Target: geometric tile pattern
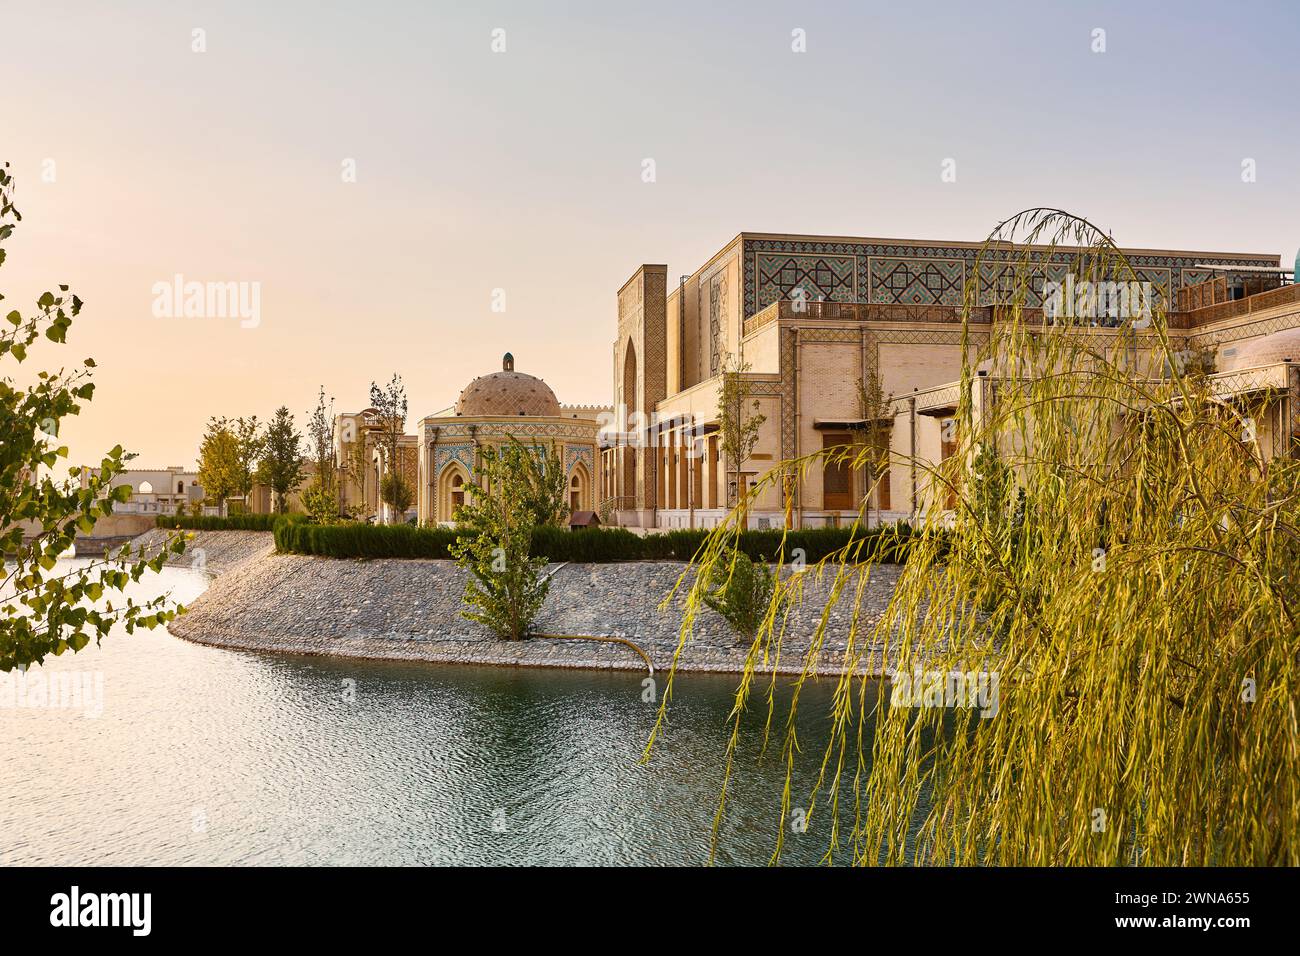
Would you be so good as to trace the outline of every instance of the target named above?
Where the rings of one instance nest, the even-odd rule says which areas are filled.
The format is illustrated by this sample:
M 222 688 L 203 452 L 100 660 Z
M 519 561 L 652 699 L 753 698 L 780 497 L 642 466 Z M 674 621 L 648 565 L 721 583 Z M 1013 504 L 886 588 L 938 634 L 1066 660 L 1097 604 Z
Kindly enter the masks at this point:
M 435 447 L 434 462 L 434 475 L 440 475 L 443 469 L 452 461 L 459 462 L 469 474 L 473 474 L 473 444 L 440 444 Z
M 962 304 L 966 274 L 964 262 L 938 259 L 925 259 L 894 257 L 870 258 L 868 268 L 872 302 L 894 304 L 935 304 L 958 306 Z
M 754 259 L 760 282 L 765 287 L 782 289 L 789 298 L 794 290 L 802 290 L 808 301 L 834 301 L 851 302 L 857 300 L 857 266 L 855 257 L 843 255 L 823 255 L 765 254 L 760 253 Z
M 745 239 L 742 261 L 743 315 L 747 319 L 772 302 L 790 298 L 790 291 L 800 287 L 814 300 L 884 303 L 961 305 L 963 284 L 979 259 L 983 289 L 995 290 L 1012 263 L 991 261 L 976 247 L 838 240 Z M 1194 268 L 1201 257 L 1152 254 L 1134 254 L 1127 256 L 1140 281 L 1150 282 L 1163 295 L 1172 296 L 1179 288 L 1208 277 L 1208 272 Z M 1035 284 L 1040 291 L 1043 278 L 1061 280 L 1075 256 L 1069 251 L 1056 251 L 1043 264 L 1043 275 Z M 1277 266 L 1276 258 L 1263 257 L 1232 260 L 1243 265 Z
M 596 474 L 594 464 L 594 453 L 591 445 L 566 445 L 564 455 L 564 473 L 569 476 L 579 461 L 585 462 L 589 477 Z
M 725 273 L 719 273 L 711 278 L 709 285 L 708 327 L 709 331 L 709 364 L 711 377 L 720 374 L 722 362 L 722 339 L 721 318 L 725 310 Z

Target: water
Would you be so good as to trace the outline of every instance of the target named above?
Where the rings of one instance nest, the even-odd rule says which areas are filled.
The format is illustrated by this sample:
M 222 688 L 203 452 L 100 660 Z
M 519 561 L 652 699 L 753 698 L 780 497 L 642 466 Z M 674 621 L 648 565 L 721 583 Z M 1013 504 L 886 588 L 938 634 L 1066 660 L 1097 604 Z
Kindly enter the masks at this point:
M 192 645 L 160 630 L 112 637 L 29 672 L 85 681 L 81 709 L 18 705 L 0 695 L 0 864 L 693 864 L 706 862 L 736 677 L 679 675 L 668 730 L 645 767 L 639 762 L 656 710 L 642 699 L 644 673 L 579 672 L 386 663 L 279 656 Z M 776 761 L 747 752 L 734 771 L 719 863 L 764 864 L 773 850 L 782 776 Z M 815 771 L 825 740 L 829 682 L 804 693 L 800 715 L 806 773 Z M 170 568 L 135 585 L 137 598 L 166 589 L 184 603 L 201 593 L 206 581 L 194 571 Z M 827 844 L 815 821 L 808 833 L 787 835 L 784 863 L 816 863 Z

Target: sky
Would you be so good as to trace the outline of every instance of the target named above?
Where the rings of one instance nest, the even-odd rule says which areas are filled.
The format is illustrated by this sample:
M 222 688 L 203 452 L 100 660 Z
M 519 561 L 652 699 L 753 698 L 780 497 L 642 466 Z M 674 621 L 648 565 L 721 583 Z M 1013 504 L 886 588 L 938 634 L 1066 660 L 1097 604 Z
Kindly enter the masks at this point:
M 0 115 L 0 161 L 9 161 L 24 221 L 9 241 L 0 283 L 8 307 L 29 307 L 43 291 L 65 282 L 87 302 L 65 345 L 36 348 L 27 366 L 50 369 L 96 358 L 96 399 L 63 433 L 74 463 L 93 463 L 120 442 L 142 467 L 192 466 L 209 415 L 268 417 L 283 404 L 302 422 L 322 384 L 340 411 L 366 407 L 370 382 L 403 376 L 412 420 L 450 405 L 470 378 L 497 369 L 506 350 L 568 403 L 610 403 L 617 290 L 641 263 L 667 263 L 670 277 L 691 272 L 740 231 L 981 241 L 997 222 L 1028 206 L 1058 206 L 1091 218 L 1125 246 L 1279 254 L 1289 264 L 1300 244 L 1300 70 L 1295 53 L 1300 4 L 1281 3 L 1021 2 L 416 3 L 412 2 L 0 2 L 5 90 Z M 236 283 L 258 308 L 189 316 L 160 292 L 181 282 Z

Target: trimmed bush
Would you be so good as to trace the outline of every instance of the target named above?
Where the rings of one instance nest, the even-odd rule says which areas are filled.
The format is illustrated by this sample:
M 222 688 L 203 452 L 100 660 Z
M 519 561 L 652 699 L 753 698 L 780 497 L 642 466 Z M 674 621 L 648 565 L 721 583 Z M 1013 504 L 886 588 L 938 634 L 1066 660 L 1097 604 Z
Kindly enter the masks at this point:
M 533 556 L 543 556 L 558 562 L 603 563 L 640 559 L 643 555 L 640 545 L 641 538 L 624 528 L 592 529 L 573 531 L 552 526 L 534 528 L 530 551 Z
M 452 559 L 449 547 L 456 537 L 454 530 L 442 528 L 419 528 L 407 524 L 391 525 L 372 525 L 356 522 L 333 525 L 318 525 L 305 522 L 283 522 L 275 527 L 277 549 L 283 552 L 318 555 L 335 558 L 423 558 Z
M 398 558 L 452 559 L 450 548 L 459 533 L 455 529 L 397 525 L 372 525 L 358 522 L 333 525 L 314 525 L 297 516 L 278 521 L 274 528 L 277 549 L 282 552 L 360 559 Z M 623 528 L 602 528 L 574 531 L 552 526 L 535 528 L 529 553 L 555 562 L 600 563 L 646 560 L 690 561 L 702 546 L 709 532 L 701 529 L 672 531 L 642 536 Z M 792 561 L 801 548 L 805 562 L 814 563 L 850 544 L 850 528 L 824 528 L 789 532 L 785 539 L 785 562 Z M 858 529 L 852 540 L 863 544 L 859 559 L 878 558 L 887 564 L 904 562 L 913 530 L 905 523 L 884 528 Z M 739 550 L 755 562 L 773 562 L 782 546 L 782 530 L 747 530 L 740 535 Z
M 267 514 L 238 514 L 225 517 L 213 516 L 170 515 L 156 517 L 156 526 L 163 529 L 208 530 L 273 531 L 276 522 L 280 519 L 294 516 Z

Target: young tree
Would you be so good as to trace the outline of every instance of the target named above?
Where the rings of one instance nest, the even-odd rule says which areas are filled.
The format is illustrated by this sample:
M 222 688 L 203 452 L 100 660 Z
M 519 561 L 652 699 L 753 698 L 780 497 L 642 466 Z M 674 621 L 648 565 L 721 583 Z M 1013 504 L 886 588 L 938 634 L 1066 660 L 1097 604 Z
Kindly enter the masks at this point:
M 334 398 L 330 398 L 327 405 L 324 386 L 319 391 L 318 403 L 314 409 L 307 413 L 307 432 L 306 441 L 310 458 L 315 464 L 316 484 L 327 490 L 333 487 L 337 465 L 334 441 Z
M 401 474 L 403 467 L 400 452 L 401 439 L 404 434 L 405 423 L 408 412 L 407 400 L 401 377 L 395 373 L 387 385 L 381 387 L 372 381 L 370 392 L 371 405 L 378 411 L 379 426 L 378 439 L 384 475 Z M 394 501 L 384 496 L 381 483 L 381 500 L 390 507 L 389 518 L 394 519 L 399 512 Z M 397 491 L 401 482 L 387 483 L 390 490 Z
M 528 451 L 516 442 L 497 448 L 489 446 L 482 449 L 478 473 L 485 486 L 456 515 L 462 533 L 451 547 L 460 565 L 471 573 L 464 595 L 463 617 L 481 623 L 505 639 L 523 639 L 546 598 L 549 582 L 542 574 L 547 559 L 529 556 L 535 517 L 529 501 L 529 486 L 526 476 Z
M 138 627 L 152 628 L 184 610 L 161 597 L 141 604 L 114 594 L 107 605 L 94 605 L 104 595 L 119 591 L 148 571 L 160 571 L 169 554 L 183 552 L 184 540 L 178 534 L 154 557 L 145 561 L 125 548 L 116 556 L 67 569 L 56 566 L 62 554 L 130 495 L 130 486 L 111 487 L 128 457 L 120 446 L 109 451 L 81 487 L 81 469 L 64 465 L 60 481 L 51 476 L 69 450 L 57 442 L 64 418 L 77 415 L 93 396 L 92 359 L 73 372 L 40 372 L 34 384 L 19 388 L 7 374 L 0 378 L 0 555 L 0 673 L 41 663 L 48 656 L 83 649 L 93 636 L 97 644 L 116 625 L 131 633 Z M 62 345 L 83 301 L 61 284 L 58 295 L 47 290 L 38 298 L 33 315 L 11 309 L 0 329 L 0 359 L 22 363 L 40 338 Z M 0 244 L 9 238 L 21 216 L 12 202 L 14 183 L 6 162 L 0 169 Z M 6 252 L 0 245 L 0 266 L 5 262 Z
M 384 476 L 381 486 L 381 498 L 391 507 L 394 521 L 408 510 L 414 502 L 414 491 L 409 481 L 399 472 L 390 472 Z
M 319 475 L 314 475 L 303 491 L 301 497 L 304 510 L 316 524 L 334 524 L 340 520 L 340 504 L 337 493 L 337 486 L 332 486 Z
M 208 500 L 214 503 L 224 516 L 226 512 L 226 500 L 239 492 L 239 463 L 238 442 L 227 418 L 210 417 L 200 448 L 198 480 Z
M 753 562 L 743 551 L 732 548 L 728 557 L 708 569 L 710 577 L 702 597 L 705 604 L 724 618 L 739 638 L 752 643 L 757 635 L 767 612 L 774 588 L 774 574 L 766 565 Z
M 728 355 L 722 373 L 718 399 L 720 418 L 720 447 L 726 466 L 729 485 L 728 504 L 734 505 L 745 500 L 745 490 L 742 484 L 741 469 L 752 453 L 758 441 L 761 428 L 767 417 L 759 412 L 760 404 L 753 396 L 753 386 L 747 375 L 751 367 L 736 356 Z M 735 480 L 735 496 L 730 493 L 730 483 Z
M 304 459 L 301 453 L 301 437 L 295 426 L 293 417 L 286 407 L 281 406 L 266 429 L 261 460 L 257 471 L 258 480 L 270 487 L 273 495 L 273 507 L 276 512 L 282 514 L 287 511 L 288 497 L 302 480 L 302 467 Z
M 366 511 L 365 489 L 367 477 L 371 467 L 370 450 L 365 438 L 365 432 L 345 437 L 342 444 L 339 471 L 345 482 L 349 482 L 357 488 L 359 498 L 356 502 L 346 501 L 347 494 L 342 487 L 340 490 L 340 499 L 345 501 L 345 509 L 355 516 Z
M 517 456 L 523 465 L 522 476 L 526 484 L 525 503 L 536 525 L 564 526 L 569 516 L 567 477 L 555 443 L 551 443 L 549 450 L 540 448 L 528 449 L 511 435 L 510 442 L 519 446 L 522 455 Z
M 878 368 L 873 366 L 868 368 L 863 378 L 857 385 L 860 416 L 866 421 L 866 448 L 862 458 L 869 489 L 873 488 L 885 475 L 889 459 L 889 430 L 884 421 L 892 412 L 892 394 L 885 394 Z M 878 509 L 873 505 L 868 506 L 877 512 L 877 526 L 880 522 Z M 879 501 L 878 488 L 874 500 Z
M 246 419 L 242 417 L 235 420 L 231 428 L 235 441 L 237 467 L 236 472 L 236 493 L 244 498 L 245 510 L 251 511 L 249 500 L 255 479 L 258 462 L 262 455 L 264 439 L 261 433 L 261 427 L 256 416 Z

